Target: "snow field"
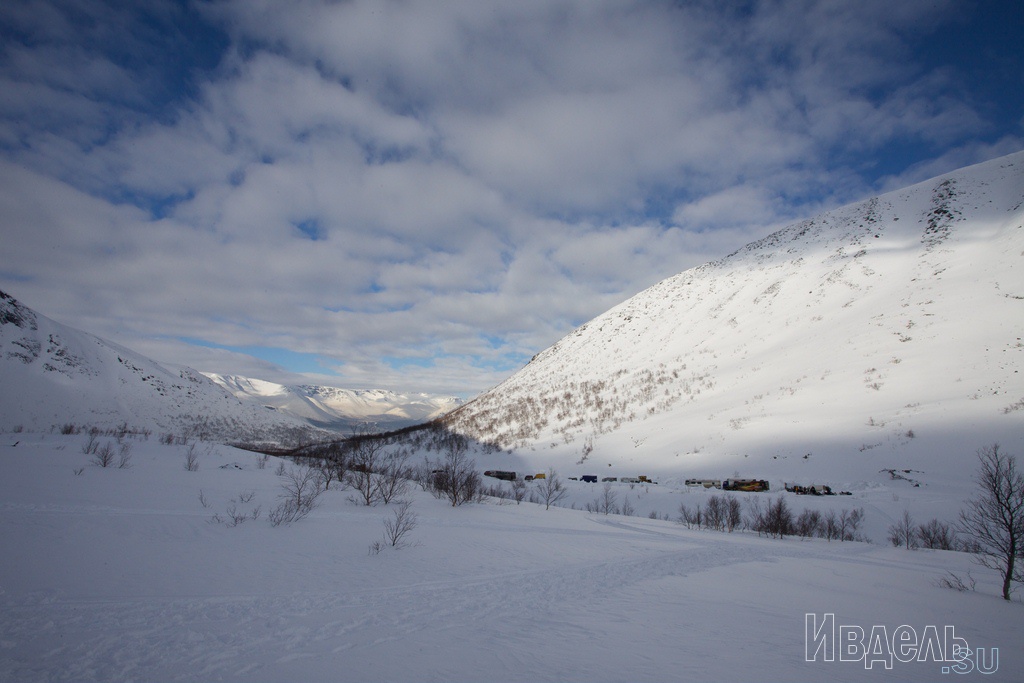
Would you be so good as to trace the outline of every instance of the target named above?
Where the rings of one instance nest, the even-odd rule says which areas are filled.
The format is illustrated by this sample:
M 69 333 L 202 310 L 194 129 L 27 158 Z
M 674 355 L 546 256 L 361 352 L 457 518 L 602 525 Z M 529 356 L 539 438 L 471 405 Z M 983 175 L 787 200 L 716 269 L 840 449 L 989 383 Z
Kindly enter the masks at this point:
M 80 450 L 85 436 L 3 434 L 0 443 L 0 539 L 5 550 L 0 567 L 0 680 L 616 681 L 703 680 L 933 680 L 939 676 L 939 662 L 896 663 L 891 671 L 866 670 L 862 662 L 805 662 L 805 613 L 835 613 L 837 623 L 873 627 L 950 625 L 974 647 L 999 647 L 999 670 L 984 680 L 1016 680 L 1021 667 L 1024 606 L 999 600 L 997 580 L 960 553 L 897 549 L 875 544 L 763 539 L 751 534 L 688 530 L 674 522 L 492 501 L 453 508 L 416 488 L 409 491 L 418 522 L 405 548 L 368 552 L 395 506 L 356 506 L 332 486 L 309 517 L 290 526 L 272 527 L 265 516 L 280 489 L 276 458 L 259 470 L 256 455 L 217 445 L 198 444 L 199 470 L 184 470 L 184 447 L 136 440 L 129 469 L 100 469 Z M 865 506 L 869 519 L 896 502 L 931 510 L 945 499 L 945 491 L 902 489 L 892 501 L 897 482 L 834 498 L 788 497 L 796 505 Z M 680 500 L 696 502 L 709 493 L 664 484 L 615 487 L 620 504 L 626 494 L 641 516 L 658 507 L 673 516 Z M 247 510 L 262 505 L 262 516 L 233 527 L 209 521 L 232 503 Z M 948 570 L 964 575 L 970 569 L 978 590 L 960 593 L 934 585 Z M 581 503 L 602 492 L 604 486 L 569 482 L 571 495 L 563 504 Z

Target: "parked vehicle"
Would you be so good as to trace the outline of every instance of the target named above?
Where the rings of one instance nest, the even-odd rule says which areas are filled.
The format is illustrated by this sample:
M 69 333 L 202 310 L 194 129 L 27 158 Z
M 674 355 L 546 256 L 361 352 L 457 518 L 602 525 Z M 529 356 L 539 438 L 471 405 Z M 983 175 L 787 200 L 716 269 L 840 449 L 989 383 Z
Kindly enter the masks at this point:
M 786 491 L 802 495 L 835 495 L 830 486 L 814 484 L 807 486 L 796 484 L 787 484 L 784 485 Z
M 722 489 L 722 481 L 715 479 L 687 479 L 684 485 L 694 487 L 702 486 L 705 488 L 713 488 Z
M 546 473 L 539 473 L 532 476 L 534 480 L 539 480 L 546 479 Z
M 636 477 L 623 477 L 619 480 L 624 483 L 629 483 L 631 484 L 640 483 L 640 479 Z
M 617 477 L 605 477 L 600 480 L 603 482 L 615 482 L 618 480 Z
M 585 482 L 596 483 L 598 479 L 597 475 L 582 475 L 581 480 Z
M 748 479 L 727 479 L 722 482 L 722 490 L 745 491 L 768 491 L 770 487 L 768 480 Z
M 488 470 L 483 473 L 487 476 L 503 480 L 507 480 L 511 481 L 516 479 L 516 473 L 513 471 L 502 471 Z

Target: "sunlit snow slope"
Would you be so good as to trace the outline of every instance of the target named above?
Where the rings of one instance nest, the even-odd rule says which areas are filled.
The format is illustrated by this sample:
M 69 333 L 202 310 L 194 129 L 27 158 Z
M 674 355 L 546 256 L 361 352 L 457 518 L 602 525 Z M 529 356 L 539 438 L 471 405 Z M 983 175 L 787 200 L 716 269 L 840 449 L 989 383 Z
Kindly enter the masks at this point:
M 43 430 L 69 425 L 107 429 L 119 426 L 227 441 L 247 441 L 298 442 L 313 439 L 317 431 L 301 420 L 240 401 L 203 375 L 190 369 L 174 371 L 121 346 L 67 326 L 39 314 L 0 291 L 0 426 L 0 430 Z
M 817 216 L 750 244 L 727 257 L 669 278 L 587 323 L 539 355 L 510 379 L 453 413 L 447 423 L 457 431 L 513 450 L 533 466 L 625 474 L 646 471 L 663 476 L 742 476 L 870 480 L 880 469 L 897 467 L 969 478 L 975 467 L 974 450 L 996 441 L 1024 457 L 1024 153 L 1018 153 Z

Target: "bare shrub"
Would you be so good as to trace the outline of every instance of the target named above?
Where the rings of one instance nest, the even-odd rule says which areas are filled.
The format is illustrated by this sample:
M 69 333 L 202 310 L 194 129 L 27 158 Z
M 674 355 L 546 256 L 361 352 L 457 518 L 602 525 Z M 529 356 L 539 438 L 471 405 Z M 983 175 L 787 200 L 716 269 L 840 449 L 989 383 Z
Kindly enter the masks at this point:
M 92 455 L 95 454 L 100 444 L 97 439 L 97 434 L 91 432 L 82 447 L 82 454 Z
M 249 519 L 249 514 L 243 511 L 239 511 L 234 503 L 230 503 L 226 511 L 227 516 L 226 525 L 229 527 L 234 527 L 239 525 Z
M 936 580 L 935 583 L 938 587 L 948 588 L 960 592 L 974 591 L 976 586 L 976 581 L 971 575 L 968 570 L 966 580 L 953 572 L 947 570 L 947 575 Z
M 267 514 L 272 526 L 278 526 L 282 524 L 290 524 L 304 518 L 319 504 L 318 499 L 323 490 L 319 473 L 316 469 L 305 465 L 289 468 L 283 476 L 284 480 L 281 485 L 283 490 L 279 497 L 281 502 Z
M 259 454 L 256 458 L 257 469 L 261 470 L 265 469 L 270 457 L 268 454 Z
M 187 446 L 185 454 L 185 464 L 184 466 L 187 471 L 193 472 L 199 469 L 198 455 L 196 452 L 196 443 L 192 443 Z
M 132 445 L 130 442 L 124 441 L 120 443 L 118 455 L 118 469 L 127 469 L 131 467 Z
M 108 442 L 97 447 L 91 460 L 91 462 L 103 468 L 110 467 L 114 462 L 114 458 L 115 456 L 112 444 Z
M 384 519 L 384 538 L 389 545 L 396 548 L 407 545 L 405 538 L 417 525 L 417 514 L 411 511 L 411 501 L 401 501 L 393 511 L 393 517 Z
M 79 476 L 83 473 L 85 468 L 84 467 L 82 468 L 78 468 L 73 470 L 73 472 L 75 476 Z
M 205 495 L 204 490 L 200 489 L 198 496 L 199 501 L 204 508 L 209 508 L 210 505 Z

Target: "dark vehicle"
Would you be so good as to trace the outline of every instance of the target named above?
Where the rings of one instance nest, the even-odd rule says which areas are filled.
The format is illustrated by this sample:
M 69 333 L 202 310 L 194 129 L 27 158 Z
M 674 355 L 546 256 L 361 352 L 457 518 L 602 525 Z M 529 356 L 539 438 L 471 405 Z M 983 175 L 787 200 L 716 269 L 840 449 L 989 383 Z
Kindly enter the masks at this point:
M 487 476 L 503 480 L 507 480 L 511 481 L 516 479 L 516 473 L 513 471 L 499 471 L 489 470 L 484 472 L 484 475 Z
M 722 482 L 722 490 L 745 491 L 768 491 L 770 488 L 768 480 L 746 479 L 728 479 Z
M 581 480 L 585 482 L 595 483 L 598 481 L 598 477 L 595 475 L 582 475 Z
M 815 485 L 806 486 L 795 484 L 784 484 L 786 491 L 801 495 L 836 495 L 828 485 Z

